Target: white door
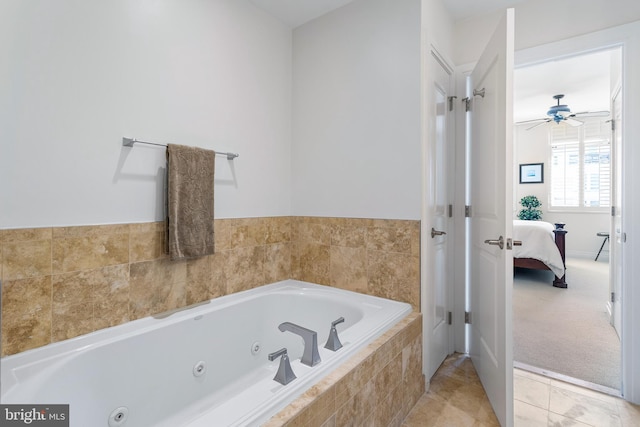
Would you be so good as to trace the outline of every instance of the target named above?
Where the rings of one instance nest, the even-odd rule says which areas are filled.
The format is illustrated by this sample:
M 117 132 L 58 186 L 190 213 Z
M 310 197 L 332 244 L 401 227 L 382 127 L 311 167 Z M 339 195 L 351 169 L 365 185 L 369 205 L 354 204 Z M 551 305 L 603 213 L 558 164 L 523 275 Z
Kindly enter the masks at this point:
M 513 110 L 514 10 L 509 8 L 501 21 L 471 75 L 471 111 L 470 116 L 471 134 L 470 149 L 471 197 L 470 323 L 470 353 L 474 365 L 493 408 L 502 426 L 513 426 L 513 381 L 512 314 L 513 257 L 511 250 L 513 204 L 512 200 L 513 172 Z
M 610 290 L 612 295 L 611 302 L 611 322 L 619 337 L 621 337 L 621 308 L 620 299 L 622 295 L 621 289 L 622 279 L 622 259 L 621 254 L 623 238 L 621 216 L 622 207 L 621 202 L 622 160 L 622 115 L 621 111 L 622 107 L 622 91 L 619 87 L 615 92 L 612 101 L 613 138 L 611 150 L 612 158 L 612 177 L 611 200 L 612 210 L 610 234 Z
M 447 173 L 451 170 L 448 159 L 449 121 L 449 94 L 452 76 L 452 70 L 435 51 L 431 51 L 428 74 L 432 80 L 429 90 L 427 111 L 428 121 L 428 138 L 426 154 L 429 174 L 427 178 L 426 195 L 428 226 L 426 233 L 427 245 L 427 290 L 424 323 L 426 349 L 427 378 L 431 378 L 446 357 L 450 354 L 451 332 L 452 328 L 449 324 L 450 292 L 447 285 L 450 281 L 448 273 L 448 242 L 452 233 L 449 229 Z

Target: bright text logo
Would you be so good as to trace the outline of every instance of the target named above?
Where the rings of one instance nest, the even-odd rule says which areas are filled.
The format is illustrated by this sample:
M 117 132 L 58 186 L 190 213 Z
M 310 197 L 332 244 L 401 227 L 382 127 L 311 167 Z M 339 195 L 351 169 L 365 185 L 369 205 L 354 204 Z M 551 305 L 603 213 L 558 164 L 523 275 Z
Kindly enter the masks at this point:
M 59 427 L 69 427 L 69 405 L 31 405 L 5 404 L 0 406 L 0 419 L 2 426 L 12 427 L 17 426 Z

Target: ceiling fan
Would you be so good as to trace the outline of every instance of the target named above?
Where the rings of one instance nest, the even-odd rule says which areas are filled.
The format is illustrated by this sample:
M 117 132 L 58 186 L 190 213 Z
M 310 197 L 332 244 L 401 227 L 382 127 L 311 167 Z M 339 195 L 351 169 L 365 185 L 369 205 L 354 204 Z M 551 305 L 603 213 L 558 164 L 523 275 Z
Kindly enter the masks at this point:
M 558 124 L 562 122 L 566 123 L 572 126 L 581 126 L 583 122 L 574 118 L 579 117 L 606 117 L 610 115 L 609 111 L 584 112 L 576 113 L 572 113 L 569 107 L 565 104 L 560 104 L 560 100 L 564 98 L 564 94 L 558 94 L 553 96 L 557 103 L 549 108 L 546 118 L 537 119 L 519 122 L 516 124 L 536 123 L 525 130 L 530 130 L 542 124 L 553 121 Z

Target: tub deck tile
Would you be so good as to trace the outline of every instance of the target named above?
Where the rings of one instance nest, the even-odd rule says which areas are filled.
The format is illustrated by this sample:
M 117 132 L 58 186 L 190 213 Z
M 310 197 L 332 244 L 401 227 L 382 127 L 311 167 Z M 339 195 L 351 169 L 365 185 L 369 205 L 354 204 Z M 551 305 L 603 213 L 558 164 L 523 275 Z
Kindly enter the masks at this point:
M 358 425 L 363 426 L 399 426 L 418 399 L 424 392 L 424 378 L 421 371 L 422 351 L 421 322 L 422 314 L 413 312 L 365 348 L 352 357 L 313 387 L 269 420 L 263 427 L 285 426 L 290 427 L 330 427 Z

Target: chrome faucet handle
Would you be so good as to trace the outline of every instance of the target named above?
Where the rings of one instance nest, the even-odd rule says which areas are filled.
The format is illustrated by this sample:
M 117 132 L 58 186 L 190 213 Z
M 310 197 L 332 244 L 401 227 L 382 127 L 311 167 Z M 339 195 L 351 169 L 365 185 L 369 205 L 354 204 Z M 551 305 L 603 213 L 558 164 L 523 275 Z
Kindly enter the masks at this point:
M 337 325 L 344 322 L 346 320 L 342 317 L 341 317 L 331 323 L 331 328 L 329 336 L 327 341 L 324 347 L 330 350 L 335 351 L 339 350 L 343 346 L 339 339 L 337 331 L 336 326 Z
M 344 317 L 341 317 L 335 320 L 336 321 L 331 322 L 331 326 L 334 327 L 339 324 L 345 322 L 345 321 Z
M 281 356 L 279 367 L 277 372 L 273 379 L 283 385 L 286 385 L 292 381 L 297 378 L 293 371 L 291 367 L 286 348 L 283 348 L 275 352 L 269 354 L 268 357 L 269 361 L 272 361 Z

